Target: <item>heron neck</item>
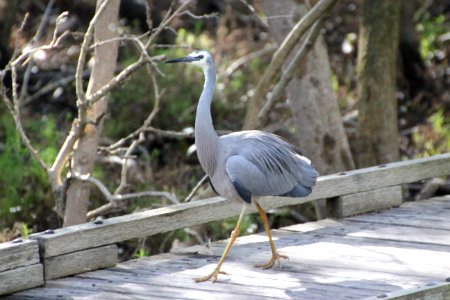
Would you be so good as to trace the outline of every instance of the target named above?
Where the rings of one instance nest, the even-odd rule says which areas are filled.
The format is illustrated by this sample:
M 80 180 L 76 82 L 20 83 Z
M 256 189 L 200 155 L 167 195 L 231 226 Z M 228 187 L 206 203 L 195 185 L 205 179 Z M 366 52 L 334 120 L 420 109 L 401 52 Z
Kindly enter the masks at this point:
M 211 113 L 211 104 L 213 97 L 215 87 L 216 75 L 215 66 L 210 66 L 203 70 L 205 78 L 204 87 L 197 107 L 195 125 L 195 143 L 199 160 L 203 168 L 208 175 L 213 175 L 215 168 L 215 160 L 217 152 L 218 136 L 213 125 Z

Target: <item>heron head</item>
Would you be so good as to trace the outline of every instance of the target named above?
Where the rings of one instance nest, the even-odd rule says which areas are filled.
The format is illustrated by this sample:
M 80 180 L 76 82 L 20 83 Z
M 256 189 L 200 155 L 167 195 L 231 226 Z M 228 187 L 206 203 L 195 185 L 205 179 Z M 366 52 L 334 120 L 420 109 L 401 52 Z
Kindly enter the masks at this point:
M 212 56 L 208 51 L 204 50 L 197 50 L 184 57 L 178 58 L 177 58 L 166 61 L 166 63 L 176 63 L 181 62 L 188 63 L 199 66 L 202 68 L 204 68 L 214 64 L 214 62 L 212 58 Z

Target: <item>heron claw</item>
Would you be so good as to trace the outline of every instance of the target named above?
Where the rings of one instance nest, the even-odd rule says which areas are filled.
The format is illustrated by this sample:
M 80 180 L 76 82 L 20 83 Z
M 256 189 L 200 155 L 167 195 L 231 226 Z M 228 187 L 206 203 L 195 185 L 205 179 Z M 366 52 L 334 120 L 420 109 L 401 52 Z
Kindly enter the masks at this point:
M 288 256 L 282 255 L 277 252 L 274 254 L 273 254 L 271 258 L 267 263 L 263 264 L 258 264 L 254 266 L 265 269 L 268 269 L 274 266 L 276 260 L 278 266 L 281 270 L 281 258 L 286 259 L 288 259 Z
M 197 278 L 194 278 L 194 281 L 197 283 L 207 281 L 211 279 L 212 282 L 215 283 L 219 274 L 227 275 L 229 274 L 223 271 L 218 270 L 220 269 L 215 269 L 213 272 L 206 276 Z

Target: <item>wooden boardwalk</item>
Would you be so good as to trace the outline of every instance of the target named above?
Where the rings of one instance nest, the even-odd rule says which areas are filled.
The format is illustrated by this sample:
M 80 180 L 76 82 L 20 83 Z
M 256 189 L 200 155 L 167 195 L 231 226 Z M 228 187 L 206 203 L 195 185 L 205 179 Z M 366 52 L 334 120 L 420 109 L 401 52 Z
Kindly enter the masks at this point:
M 209 273 L 215 266 L 224 248 L 226 241 L 214 242 L 210 249 L 198 247 L 184 248 L 177 253 L 165 254 L 128 261 L 109 269 L 99 270 L 60 279 L 47 281 L 44 287 L 21 291 L 5 299 L 225 299 L 343 299 L 363 299 L 369 297 L 376 299 L 387 299 L 389 293 L 418 287 L 435 290 L 443 288 L 447 291 L 435 299 L 449 299 L 450 287 L 445 282 L 450 280 L 450 196 L 403 204 L 399 207 L 380 212 L 337 220 L 326 220 L 287 227 L 273 231 L 279 252 L 289 256 L 289 260 L 283 261 L 283 269 L 260 270 L 252 265 L 263 262 L 270 257 L 270 250 L 264 233 L 238 238 L 222 268 L 230 274 L 220 276 L 217 283 L 195 283 L 191 278 Z

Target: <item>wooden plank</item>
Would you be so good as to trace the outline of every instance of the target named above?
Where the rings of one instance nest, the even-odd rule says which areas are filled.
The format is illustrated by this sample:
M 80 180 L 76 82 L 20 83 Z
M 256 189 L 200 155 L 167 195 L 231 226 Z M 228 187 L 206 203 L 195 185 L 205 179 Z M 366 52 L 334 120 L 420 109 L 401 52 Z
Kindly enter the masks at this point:
M 229 299 L 235 294 L 229 290 L 225 292 L 216 291 L 212 293 L 199 288 L 200 284 L 196 288 L 188 287 L 177 287 L 169 286 L 165 284 L 161 285 L 148 284 L 140 280 L 137 283 L 132 280 L 128 280 L 124 282 L 119 282 L 107 279 L 100 279 L 86 278 L 82 280 L 75 277 L 70 277 L 52 281 L 46 283 L 46 288 L 18 293 L 16 296 L 21 296 L 28 299 L 58 299 L 62 296 L 66 298 L 87 299 Z M 262 298 L 248 293 L 244 298 L 255 300 Z M 268 296 L 267 300 L 276 298 Z M 209 281 L 207 285 L 213 285 Z M 242 296 L 237 293 L 236 296 Z
M 300 280 L 297 278 L 289 280 L 291 276 L 279 276 L 269 273 L 268 276 L 259 276 L 268 272 L 254 267 L 252 271 L 242 267 L 241 263 L 231 263 L 230 269 L 234 272 L 228 276 L 221 276 L 216 284 L 211 284 L 210 282 L 197 284 L 191 278 L 205 275 L 209 270 L 204 267 L 193 269 L 186 264 L 183 271 L 172 268 L 169 264 L 165 265 L 165 269 L 157 273 L 143 272 L 139 271 L 134 273 L 118 272 L 107 270 L 100 272 L 87 273 L 76 277 L 110 280 L 118 284 L 126 282 L 155 286 L 164 286 L 168 288 L 183 288 L 200 290 L 210 292 L 212 296 L 218 293 L 227 293 L 231 296 L 243 299 L 247 299 L 248 296 L 254 296 L 263 299 L 274 297 L 278 299 L 292 299 L 292 296 L 285 292 L 298 288 L 307 289 L 317 291 L 308 293 L 308 299 L 317 293 L 319 295 L 323 295 L 327 293 L 341 293 L 352 288 L 357 290 L 353 292 L 360 297 L 366 295 L 374 294 L 374 290 L 383 290 L 383 288 L 374 289 L 368 288 L 361 290 L 360 285 L 335 278 L 336 281 L 325 279 L 322 283 L 318 277 L 311 278 L 313 276 L 303 276 L 303 279 L 310 278 L 308 280 Z M 284 275 L 292 275 L 292 273 L 284 273 Z
M 426 278 L 428 282 L 433 279 L 442 278 L 450 268 L 450 247 L 438 245 L 420 244 L 375 239 L 371 238 L 357 238 L 335 235 L 321 235 L 316 234 L 306 234 L 296 240 L 284 238 L 274 241 L 280 253 L 288 256 L 289 260 L 283 261 L 283 271 L 303 272 L 312 268 L 320 268 L 334 273 L 338 269 L 359 269 L 365 271 L 381 272 L 403 276 L 414 276 Z M 249 243 L 232 249 L 226 259 L 233 258 L 250 266 L 262 262 L 270 257 L 270 247 L 265 243 Z M 224 243 L 213 243 L 211 248 L 214 258 L 210 263 L 217 262 L 220 255 L 224 248 Z M 227 271 L 227 260 L 222 270 Z M 420 261 L 417 257 L 421 257 Z
M 0 243 L 0 272 L 7 270 L 39 263 L 39 252 L 38 243 L 34 240 L 24 240 L 18 239 L 13 242 Z
M 341 218 L 364 213 L 370 212 L 401 205 L 403 201 L 401 186 L 394 186 L 385 188 L 373 190 L 366 192 L 352 194 L 341 196 L 335 199 L 330 199 L 326 202 L 330 217 Z
M 392 225 L 399 225 L 411 227 L 434 229 L 446 230 L 450 231 L 450 216 L 435 217 L 425 218 L 419 216 L 414 214 L 390 214 L 376 215 L 378 214 L 371 215 L 357 216 L 346 219 L 348 221 L 355 222 L 372 223 Z
M 84 250 L 72 253 L 46 258 L 44 261 L 45 271 L 44 275 L 46 280 L 58 278 L 90 271 L 102 268 L 112 267 L 116 265 L 118 261 L 118 249 L 116 244 L 96 248 Z
M 341 235 L 364 238 L 384 240 L 400 241 L 436 245 L 450 246 L 450 230 L 406 226 L 391 224 L 381 224 L 365 222 L 354 222 L 346 220 L 343 220 L 338 223 L 342 226 L 330 227 L 317 230 L 315 234 Z M 291 228 L 295 228 L 293 225 Z
M 384 293 L 373 297 L 367 298 L 364 300 L 378 300 L 382 299 L 391 300 L 415 300 L 419 299 L 424 300 L 446 300 L 450 299 L 450 283 L 446 282 L 447 283 L 438 283 L 440 284 L 432 283 L 428 284 L 414 288 L 402 290 L 397 291 L 388 293 Z
M 10 294 L 11 293 L 43 285 L 44 284 L 43 269 L 43 265 L 39 263 L 35 264 L 17 268 L 6 271 L 0 272 L 0 295 Z
M 219 197 L 176 205 L 108 219 L 101 224 L 89 223 L 55 230 L 53 234 L 38 233 L 31 236 L 31 238 L 38 239 L 42 247 L 44 256 L 49 257 L 118 242 L 125 240 L 161 233 L 236 216 L 241 212 L 240 204 L 231 202 Z M 341 175 L 337 174 L 320 177 L 312 194 L 305 198 L 266 197 L 261 199 L 260 203 L 267 209 L 304 203 L 315 200 L 362 192 L 438 176 L 448 175 L 450 171 L 448 167 L 450 163 L 450 153 L 426 158 L 393 163 L 378 167 L 373 167 L 351 171 Z M 248 213 L 256 212 L 255 206 L 249 206 Z
M 401 288 L 412 287 L 420 283 L 425 283 L 435 279 L 431 276 L 415 276 L 411 274 L 400 274 L 381 272 L 367 268 L 338 268 L 334 266 L 319 266 L 305 263 L 293 264 L 290 260 L 285 262 L 282 270 L 275 268 L 267 270 L 263 270 L 253 267 L 254 259 L 243 259 L 237 255 L 232 255 L 224 264 L 223 270 L 229 272 L 229 276 L 219 276 L 219 282 L 225 284 L 242 284 L 254 286 L 273 287 L 286 289 L 308 283 L 320 284 L 344 288 L 361 289 L 372 291 L 382 290 L 389 291 Z M 214 268 L 214 264 L 219 260 L 215 257 L 210 259 L 204 257 L 192 256 L 183 258 L 179 257 L 165 262 L 157 263 L 143 259 L 122 263 L 113 269 L 80 275 L 77 277 L 92 276 L 98 276 L 100 272 L 117 272 L 126 274 L 121 278 L 124 282 L 130 277 L 137 276 L 141 277 L 174 278 L 183 278 L 188 280 L 203 275 Z M 360 282 L 363 277 L 364 287 Z M 254 257 L 259 253 L 253 253 Z M 390 285 L 395 282 L 395 286 Z

